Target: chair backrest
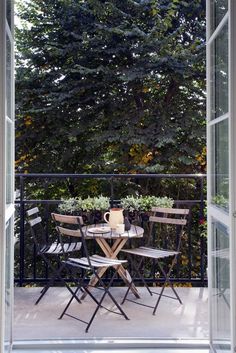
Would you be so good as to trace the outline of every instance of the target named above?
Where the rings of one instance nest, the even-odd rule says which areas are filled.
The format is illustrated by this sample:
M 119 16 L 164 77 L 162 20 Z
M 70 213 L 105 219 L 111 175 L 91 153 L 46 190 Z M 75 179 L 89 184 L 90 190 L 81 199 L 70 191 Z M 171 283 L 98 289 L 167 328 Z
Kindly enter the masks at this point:
M 151 210 L 153 214 L 149 217 L 150 227 L 150 234 L 149 241 L 151 241 L 151 236 L 153 229 L 154 224 L 161 224 L 159 225 L 166 228 L 163 232 L 163 236 L 165 237 L 165 243 L 169 242 L 168 241 L 168 237 L 172 237 L 174 231 L 176 237 L 175 246 L 174 245 L 175 250 L 179 251 L 181 243 L 181 239 L 183 232 L 184 227 L 187 223 L 187 218 L 189 213 L 189 209 L 162 208 L 158 207 L 153 207 Z
M 26 212 L 28 224 L 30 225 L 31 233 L 35 244 L 38 249 L 40 248 L 48 242 L 46 234 L 44 227 L 42 223 L 42 219 L 39 214 L 39 210 L 38 207 L 34 207 L 34 208 L 27 210 Z
M 86 257 L 89 257 L 88 252 L 84 234 L 82 227 L 83 225 L 83 218 L 80 216 L 75 216 L 67 215 L 52 213 L 51 215 L 56 225 L 56 229 L 58 233 L 61 244 L 63 245 L 63 237 L 66 237 L 71 239 L 69 240 L 75 242 L 81 240 L 82 242 L 83 250 L 85 254 Z

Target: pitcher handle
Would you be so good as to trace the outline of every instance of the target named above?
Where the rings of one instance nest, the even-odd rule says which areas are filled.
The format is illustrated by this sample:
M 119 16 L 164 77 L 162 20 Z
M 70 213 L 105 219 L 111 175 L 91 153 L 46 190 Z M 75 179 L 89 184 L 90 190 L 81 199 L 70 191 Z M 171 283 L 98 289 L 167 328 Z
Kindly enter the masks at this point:
M 109 220 L 105 217 L 108 215 L 110 215 L 110 212 L 105 212 L 104 215 L 104 219 L 106 223 L 109 223 Z

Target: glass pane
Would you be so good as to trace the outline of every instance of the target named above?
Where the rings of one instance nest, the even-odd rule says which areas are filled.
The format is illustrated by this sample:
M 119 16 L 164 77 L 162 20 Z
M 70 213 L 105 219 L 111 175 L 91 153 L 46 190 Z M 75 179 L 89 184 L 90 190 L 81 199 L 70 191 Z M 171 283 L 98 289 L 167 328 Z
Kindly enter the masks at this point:
M 212 44 L 211 47 L 211 119 L 214 119 L 223 115 L 228 112 L 228 23 L 222 29 L 220 33 Z
M 212 297 L 210 301 L 212 308 L 211 307 L 212 331 L 213 344 L 215 347 L 217 352 L 230 352 L 230 275 L 229 252 L 229 236 L 228 229 L 219 222 L 213 222 L 212 243 L 212 279 L 211 277 L 212 285 Z
M 212 169 L 211 173 L 212 177 L 212 197 L 211 202 L 220 207 L 228 211 L 229 203 L 229 159 L 228 155 L 229 151 L 228 140 L 228 119 L 227 119 L 217 124 L 212 127 L 212 134 L 211 138 L 213 155 L 212 162 Z
M 6 100 L 7 104 L 6 105 L 7 111 L 7 115 L 10 119 L 12 116 L 11 112 L 12 98 L 12 92 L 11 83 L 12 85 L 11 78 L 11 55 L 11 42 L 9 37 L 7 34 L 6 41 Z
M 220 22 L 226 13 L 228 9 L 228 0 L 211 0 L 211 33 L 213 32 Z
M 12 225 L 12 220 L 10 220 L 7 225 L 6 230 L 6 241 L 5 274 L 5 329 L 4 346 L 4 350 L 5 352 L 9 352 L 10 345 L 12 332 L 11 330 L 12 324 L 12 259 L 12 255 L 11 257 L 12 251 L 11 241 Z
M 13 167 L 12 145 L 13 139 L 12 134 L 13 136 L 12 126 L 12 122 L 9 120 L 7 120 L 7 126 L 6 124 L 7 129 L 6 134 L 6 200 L 7 204 L 12 203 L 13 201 L 13 185 L 12 181 L 13 173 Z
M 12 8 L 12 0 L 7 0 L 6 3 L 6 15 L 8 24 L 11 29 L 12 22 L 11 24 L 12 20 L 11 22 Z

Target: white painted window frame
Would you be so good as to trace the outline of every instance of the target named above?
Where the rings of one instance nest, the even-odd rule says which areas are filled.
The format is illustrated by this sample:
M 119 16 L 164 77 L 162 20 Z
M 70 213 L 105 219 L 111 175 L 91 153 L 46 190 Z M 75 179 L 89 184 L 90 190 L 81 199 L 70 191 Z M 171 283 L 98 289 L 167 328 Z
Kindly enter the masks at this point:
M 236 157 L 236 93 L 236 0 L 229 0 L 229 92 L 230 90 L 229 99 L 229 107 L 230 123 L 229 127 L 230 149 L 229 159 L 230 163 L 230 180 L 231 178 L 230 187 L 230 227 L 231 231 L 230 238 L 230 261 L 231 271 L 230 275 L 231 289 L 230 296 L 231 294 L 231 338 L 232 352 L 236 353 L 236 279 L 235 275 L 236 269 Z
M 208 185 L 208 194 L 207 198 L 208 208 L 208 269 L 209 283 L 212 277 L 212 260 L 210 255 L 212 250 L 211 238 L 212 230 L 212 219 L 218 220 L 228 228 L 229 232 L 230 260 L 230 300 L 231 312 L 230 317 L 231 335 L 230 339 L 231 343 L 231 353 L 236 353 L 236 280 L 235 276 L 236 266 L 236 182 L 236 121 L 236 0 L 228 0 L 228 12 L 223 18 L 220 23 L 212 34 L 210 32 L 210 0 L 207 0 L 206 6 L 207 14 L 207 120 L 208 124 L 207 131 L 208 169 L 208 175 L 207 179 Z M 212 166 L 211 156 L 209 155 L 211 139 L 211 127 L 226 119 L 228 119 L 229 143 L 229 211 L 228 213 L 211 203 L 211 187 L 212 180 L 211 176 Z M 229 112 L 216 119 L 211 120 L 211 108 L 210 104 L 211 96 L 211 82 L 210 67 L 211 63 L 210 50 L 211 45 L 228 20 L 229 52 Z M 209 313 L 210 341 L 211 345 L 213 339 L 211 330 L 212 329 L 210 299 L 209 301 Z M 209 286 L 209 298 L 212 298 L 212 289 L 210 285 Z
M 0 3 L 0 245 L 1 243 L 0 250 L 0 353 L 7 352 L 4 350 L 5 340 L 5 273 L 6 251 L 6 230 L 8 225 L 10 224 L 12 228 L 12 236 L 9 243 L 9 246 L 12 251 L 10 257 L 10 264 L 9 272 L 11 273 L 10 284 L 11 282 L 10 289 L 11 296 L 13 296 L 13 254 L 14 256 L 13 241 L 14 215 L 14 166 L 10 181 L 12 193 L 11 203 L 6 204 L 6 148 L 7 138 L 6 133 L 7 119 L 11 124 L 12 139 L 11 144 L 11 153 L 12 163 L 14 163 L 14 83 L 13 79 L 14 71 L 14 43 L 12 34 L 6 19 L 6 0 L 2 0 Z M 8 36 L 11 43 L 11 92 L 11 119 L 6 116 L 6 33 Z M 14 22 L 13 0 L 11 0 L 12 11 L 11 12 L 11 28 L 13 28 Z M 12 318 L 13 308 L 11 308 L 10 318 L 10 326 L 12 326 Z M 12 335 L 10 332 L 9 348 L 11 350 L 12 339 Z

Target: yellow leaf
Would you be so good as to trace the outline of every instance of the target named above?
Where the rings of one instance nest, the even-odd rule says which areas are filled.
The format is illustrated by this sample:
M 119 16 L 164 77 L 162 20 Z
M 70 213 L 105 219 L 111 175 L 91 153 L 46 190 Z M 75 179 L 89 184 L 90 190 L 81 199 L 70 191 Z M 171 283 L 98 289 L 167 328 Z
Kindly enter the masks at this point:
M 158 12 L 157 9 L 152 9 L 151 12 L 151 13 L 154 17 Z
M 147 87 L 143 87 L 142 92 L 146 93 L 149 92 L 149 88 Z

